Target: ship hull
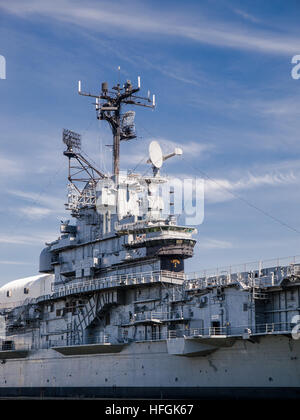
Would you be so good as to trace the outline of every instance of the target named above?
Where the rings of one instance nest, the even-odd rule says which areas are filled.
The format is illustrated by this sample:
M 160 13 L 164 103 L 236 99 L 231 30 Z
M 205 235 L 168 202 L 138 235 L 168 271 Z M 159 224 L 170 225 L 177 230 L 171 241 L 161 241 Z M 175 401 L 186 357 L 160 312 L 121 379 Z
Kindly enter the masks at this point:
M 168 353 L 166 341 L 134 343 L 124 348 L 120 353 L 64 356 L 53 349 L 41 350 L 31 353 L 28 358 L 2 360 L 0 367 L 0 397 L 7 397 L 114 398 L 191 398 L 195 399 L 250 398 L 300 398 L 300 341 L 286 336 L 262 336 L 257 343 L 246 340 L 237 340 L 232 347 L 221 348 L 209 355 L 192 357 L 172 355 Z

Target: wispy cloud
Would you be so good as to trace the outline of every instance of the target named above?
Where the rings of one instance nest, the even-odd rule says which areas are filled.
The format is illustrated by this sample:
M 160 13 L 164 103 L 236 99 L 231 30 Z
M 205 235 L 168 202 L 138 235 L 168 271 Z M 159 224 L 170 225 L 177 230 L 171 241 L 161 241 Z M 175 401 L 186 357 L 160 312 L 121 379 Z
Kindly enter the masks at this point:
M 229 249 L 233 247 L 232 243 L 228 241 L 221 240 L 209 238 L 206 238 L 202 237 L 200 242 L 199 243 L 198 247 L 202 249 Z
M 277 118 L 282 116 L 286 121 L 289 117 L 293 119 L 296 117 L 300 117 L 299 101 L 298 94 L 294 96 L 285 97 L 281 98 L 277 98 L 272 100 L 257 100 L 252 103 L 252 108 L 256 108 L 257 112 L 262 113 L 266 116 L 273 118 L 275 115 Z
M 27 207 L 22 207 L 18 209 L 19 212 L 28 218 L 33 220 L 37 219 L 41 219 L 47 216 L 53 212 L 55 211 L 46 208 L 30 206 Z
M 14 175 L 18 175 L 23 172 L 21 167 L 16 160 L 2 156 L 0 156 L 0 174 L 3 175 L 10 176 Z
M 269 173 L 261 175 L 256 175 L 250 174 L 246 177 L 240 179 L 236 181 L 231 181 L 227 179 L 205 179 L 205 200 L 209 202 L 221 202 L 236 198 L 239 193 L 240 192 L 252 189 L 259 188 L 266 186 L 273 187 L 283 185 L 295 184 L 299 182 L 299 178 L 293 173 L 287 173 L 285 174 L 277 172 L 279 173 Z
M 257 23 L 261 22 L 261 20 L 251 14 L 248 13 L 240 9 L 233 9 L 234 13 L 235 13 L 243 18 L 248 21 L 249 21 L 253 23 Z
M 17 197 L 23 198 L 23 199 L 48 206 L 51 208 L 56 208 L 60 206 L 61 206 L 63 201 L 59 198 L 53 196 L 38 194 L 39 193 L 21 191 L 19 190 L 10 190 L 7 192 Z
M 0 7 L 5 11 L 24 18 L 38 17 L 40 16 L 54 19 L 61 22 L 68 22 L 79 26 L 92 28 L 96 31 L 112 32 L 117 27 L 119 31 L 126 31 L 128 35 L 139 33 L 154 36 L 160 35 L 186 39 L 205 44 L 221 47 L 235 48 L 245 50 L 259 51 L 274 54 L 293 54 L 299 51 L 299 39 L 293 34 L 288 33 L 279 35 L 271 31 L 263 30 L 255 30 L 251 27 L 247 28 L 236 26 L 231 22 L 222 22 L 213 21 L 203 14 L 196 25 L 192 16 L 188 16 L 184 10 L 179 19 L 182 24 L 178 24 L 178 16 L 168 12 L 168 16 L 155 13 L 151 10 L 147 9 L 141 12 L 131 7 L 128 14 L 128 3 L 118 3 L 97 2 L 97 7 L 94 3 L 86 2 L 82 7 L 82 3 L 66 0 L 47 2 L 41 2 L 34 0 L 8 2 L 1 0 Z M 241 16 L 250 21 L 252 16 L 239 10 Z
M 31 235 L 22 235 L 4 234 L 0 234 L 0 243 L 3 244 L 24 245 L 40 245 L 50 241 L 56 239 L 52 231 L 50 234 L 45 232 L 46 233 L 34 233 Z
M 33 266 L 36 265 L 30 262 L 17 261 L 9 260 L 0 260 L 0 264 L 7 265 L 22 265 L 20 266 L 27 265 Z
M 27 192 L 15 190 L 8 190 L 7 192 L 13 196 L 28 201 L 34 205 L 27 206 L 17 206 L 15 210 L 19 213 L 26 217 L 30 219 L 40 219 L 50 215 L 51 214 L 58 215 L 59 218 L 64 211 L 64 200 L 53 196 L 45 195 L 31 192 Z
M 204 179 L 205 199 L 205 203 L 216 203 L 228 201 L 239 197 L 239 194 L 245 191 L 252 190 L 264 187 L 274 187 L 292 185 L 299 183 L 300 177 L 300 173 L 294 172 L 291 169 L 286 172 L 275 171 L 276 166 L 274 163 L 274 171 L 262 174 L 253 175 L 250 171 L 247 176 L 244 176 L 236 180 L 232 180 L 224 178 L 218 178 L 208 177 L 205 173 L 201 172 L 190 174 L 177 174 L 175 179 L 179 182 L 184 179 L 189 179 L 197 177 Z M 289 168 L 282 165 L 282 169 L 289 169 Z

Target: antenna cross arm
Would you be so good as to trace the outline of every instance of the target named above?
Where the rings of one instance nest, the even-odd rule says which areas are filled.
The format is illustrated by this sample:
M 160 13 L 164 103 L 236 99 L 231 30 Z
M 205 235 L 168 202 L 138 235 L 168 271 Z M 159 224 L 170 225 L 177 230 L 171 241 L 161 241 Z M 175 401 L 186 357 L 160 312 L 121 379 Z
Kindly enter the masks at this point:
M 148 105 L 137 102 L 130 100 L 132 101 L 128 100 L 130 101 L 123 101 L 123 103 L 128 104 L 136 105 L 137 106 L 141 106 L 149 108 L 153 108 L 156 106 L 152 104 L 153 105 Z
M 100 111 L 116 111 L 120 108 L 116 107 L 110 107 L 102 106 L 100 109 Z
M 90 93 L 89 93 L 78 91 L 78 94 L 82 96 L 86 96 L 95 98 L 99 98 L 99 95 L 94 95 Z
M 93 98 L 102 99 L 109 101 L 112 101 L 113 99 L 113 98 L 107 95 L 95 95 L 87 92 L 83 92 L 81 89 L 81 81 L 79 81 L 78 84 L 78 94 L 82 96 L 93 97 Z
M 136 89 L 132 89 L 128 92 L 121 94 L 119 98 L 120 98 L 120 99 L 122 102 L 124 98 L 125 99 L 131 96 L 132 96 L 132 94 L 137 92 L 141 89 L 137 88 Z

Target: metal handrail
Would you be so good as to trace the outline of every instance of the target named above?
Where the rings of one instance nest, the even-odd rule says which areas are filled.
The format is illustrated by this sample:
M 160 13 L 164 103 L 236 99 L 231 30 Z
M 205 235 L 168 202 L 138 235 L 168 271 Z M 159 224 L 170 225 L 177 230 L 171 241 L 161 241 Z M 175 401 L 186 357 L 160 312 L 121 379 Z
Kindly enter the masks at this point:
M 260 335 L 283 334 L 290 334 L 294 324 L 284 322 L 282 323 L 270 323 L 260 324 L 253 326 L 244 325 L 238 326 L 229 326 L 198 328 L 187 329 L 185 328 L 160 332 L 155 332 L 145 337 L 139 337 L 139 339 L 133 339 L 129 337 L 124 333 L 122 337 L 113 337 L 109 334 L 105 333 L 99 335 L 95 337 L 87 337 L 82 342 L 76 339 L 50 340 L 46 343 L 46 348 L 73 346 L 95 344 L 125 344 L 130 342 L 147 341 L 160 341 L 181 338 L 188 338 L 192 339 L 199 338 L 208 339 L 213 338 L 217 339 L 230 338 L 248 338 L 251 336 Z M 17 340 L 11 340 L 8 338 L 0 340 L 0 351 L 28 351 L 33 348 L 30 343 Z M 159 315 L 166 313 L 156 313 Z
M 49 348 L 54 347 L 61 347 L 79 345 L 100 344 L 111 344 L 111 338 L 109 334 L 102 334 L 100 335 L 95 337 L 91 337 L 85 338 L 83 342 L 73 339 L 68 340 L 68 339 L 57 340 L 53 340 L 49 341 L 48 346 Z
M 300 277 L 300 256 L 279 258 L 272 260 L 260 261 L 232 266 L 219 268 L 213 270 L 204 270 L 199 273 L 178 273 L 166 271 L 156 271 L 140 273 L 122 274 L 103 278 L 93 279 L 60 285 L 51 284 L 52 294 L 44 295 L 28 300 L 0 303 L 0 310 L 8 310 L 28 304 L 32 304 L 55 297 L 56 294 L 71 292 L 77 289 L 90 291 L 105 288 L 111 288 L 124 285 L 131 285 L 155 282 L 162 282 L 164 278 L 181 280 L 185 290 L 190 290 L 196 288 L 205 289 L 209 287 L 227 286 L 233 284 L 238 284 L 243 288 L 263 288 L 280 284 L 283 279 L 287 277 Z M 276 264 L 270 267 L 269 262 L 275 262 Z M 233 272 L 234 268 L 237 271 Z
M 223 338 L 238 337 L 249 337 L 253 335 L 259 335 L 287 333 L 291 333 L 292 329 L 292 325 L 289 323 L 268 323 L 264 324 L 259 324 L 253 327 L 251 326 L 234 326 L 214 327 L 200 328 L 186 329 L 170 330 L 164 333 L 154 333 L 149 337 L 142 340 L 143 341 L 153 341 L 183 338 L 193 338 L 202 337 L 206 339 L 217 337 Z
M 243 263 L 234 265 L 211 268 L 212 269 L 204 269 L 199 272 L 194 272 L 186 273 L 186 280 L 202 279 L 209 279 L 217 278 L 226 277 L 230 278 L 231 275 L 236 275 L 241 273 L 245 273 L 258 272 L 262 278 L 265 270 L 276 268 L 279 269 L 286 267 L 291 267 L 300 264 L 300 255 L 296 256 L 291 256 L 259 261 Z
M 172 273 L 165 271 L 154 271 L 150 272 L 146 272 L 127 274 L 122 274 L 108 277 L 82 281 L 76 282 L 70 282 L 70 284 L 59 285 L 55 286 L 52 282 L 52 291 L 55 293 L 59 293 L 69 291 L 76 289 L 91 288 L 105 288 L 114 287 L 122 285 L 128 285 L 146 283 L 154 282 L 163 281 L 163 278 L 174 278 L 180 280 L 184 280 L 184 274 Z
M 180 320 L 184 319 L 184 316 L 183 311 L 178 310 L 178 311 L 165 312 L 155 311 L 148 311 L 141 313 L 136 313 L 129 316 L 122 320 L 122 323 L 133 323 L 141 321 L 153 321 L 157 320 L 161 321 L 172 320 Z

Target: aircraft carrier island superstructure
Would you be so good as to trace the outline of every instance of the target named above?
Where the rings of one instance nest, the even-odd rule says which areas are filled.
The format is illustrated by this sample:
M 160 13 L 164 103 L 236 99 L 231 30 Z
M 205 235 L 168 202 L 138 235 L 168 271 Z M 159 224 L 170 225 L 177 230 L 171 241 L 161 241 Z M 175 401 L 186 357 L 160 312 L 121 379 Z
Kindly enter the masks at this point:
M 46 245 L 40 256 L 40 274 L 11 282 L 0 288 L 0 396 L 24 396 L 125 398 L 130 397 L 166 398 L 287 397 L 296 398 L 300 396 L 300 344 L 298 329 L 300 321 L 300 257 L 276 262 L 268 266 L 262 263 L 242 266 L 234 270 L 185 274 L 184 260 L 193 256 L 195 227 L 178 226 L 175 214 L 165 214 L 160 188 L 166 180 L 159 172 L 164 161 L 183 153 L 178 147 L 173 153 L 164 156 L 158 143 L 154 140 L 149 147 L 149 175 L 119 172 L 120 142 L 135 138 L 134 111 L 123 112 L 124 105 L 155 107 L 155 98 L 138 96 L 140 78 L 136 89 L 129 80 L 123 85 L 118 84 L 109 91 L 107 83 L 102 83 L 101 92 L 95 95 L 83 92 L 79 81 L 79 94 L 95 98 L 97 119 L 108 121 L 113 133 L 113 169 L 111 175 L 103 173 L 82 154 L 80 134 L 63 129 L 64 153 L 69 163 L 67 207 L 76 223 L 62 220 L 59 239 Z

